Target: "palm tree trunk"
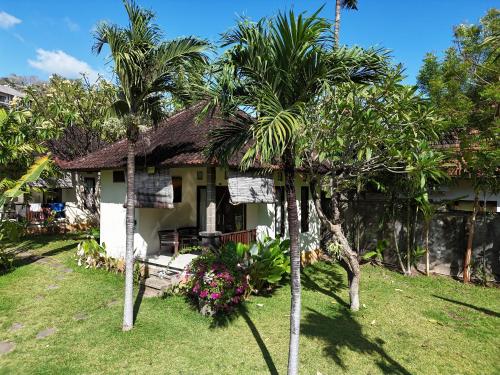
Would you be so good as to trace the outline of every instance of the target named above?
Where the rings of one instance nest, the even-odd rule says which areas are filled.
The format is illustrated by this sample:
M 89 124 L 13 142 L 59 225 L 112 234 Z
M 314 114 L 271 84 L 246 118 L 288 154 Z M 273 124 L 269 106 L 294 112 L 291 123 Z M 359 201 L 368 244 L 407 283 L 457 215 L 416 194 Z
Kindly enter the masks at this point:
M 285 183 L 287 202 L 287 209 L 290 243 L 291 273 L 291 300 L 290 323 L 290 336 L 288 366 L 288 375 L 294 375 L 298 374 L 299 366 L 299 345 L 300 329 L 301 307 L 301 290 L 300 267 L 299 231 L 299 227 L 295 183 L 295 170 L 292 150 L 287 150 L 284 160 L 285 164 Z
M 340 26 L 341 8 L 341 0 L 336 0 L 335 13 L 334 35 L 334 43 L 335 47 L 338 47 L 339 43 L 339 30 Z
M 125 270 L 125 295 L 124 302 L 123 331 L 130 331 L 133 327 L 133 291 L 134 257 L 134 224 L 135 204 L 134 200 L 135 172 L 135 141 L 128 139 L 127 162 L 127 192 L 126 215 L 126 250 L 125 261 L 126 265 Z
M 470 283 L 470 266 L 472 255 L 472 251 L 475 228 L 475 224 L 476 220 L 479 203 L 479 197 L 477 193 L 475 194 L 473 210 L 470 218 L 467 245 L 464 258 L 463 283 Z
M 425 250 L 426 248 L 425 255 L 425 262 L 426 262 L 425 266 L 425 270 L 426 276 L 430 276 L 430 263 L 429 242 L 429 238 L 430 226 L 431 222 L 430 219 L 426 219 L 425 222 Z
M 406 224 L 407 228 L 407 255 L 406 264 L 407 262 L 405 274 L 406 275 L 408 276 L 411 275 L 411 224 L 411 213 L 410 211 L 411 207 L 411 203 L 409 198 L 407 201 L 407 220 Z

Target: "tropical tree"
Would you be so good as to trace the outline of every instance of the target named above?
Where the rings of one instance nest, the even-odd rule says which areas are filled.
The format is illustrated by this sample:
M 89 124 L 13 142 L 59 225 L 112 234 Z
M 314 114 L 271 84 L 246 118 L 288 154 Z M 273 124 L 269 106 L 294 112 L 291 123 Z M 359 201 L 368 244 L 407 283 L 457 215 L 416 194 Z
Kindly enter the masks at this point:
M 440 158 L 429 146 L 430 141 L 437 138 L 436 119 L 432 111 L 422 98 L 415 93 L 416 89 L 402 85 L 401 68 L 393 69 L 387 66 L 386 73 L 380 80 L 370 84 L 361 84 L 349 82 L 326 89 L 308 109 L 308 124 L 301 140 L 301 150 L 304 166 L 308 169 L 311 176 L 311 190 L 317 213 L 331 240 L 328 246 L 330 252 L 339 258 L 348 275 L 351 311 L 359 310 L 359 284 L 360 280 L 359 253 L 360 249 L 353 248 L 344 232 L 342 224 L 345 220 L 340 196 L 350 196 L 352 192 L 358 194 L 370 187 L 382 188 L 386 185 L 387 175 L 393 174 L 414 181 L 418 180 L 419 192 L 422 199 L 427 200 L 428 176 L 438 175 Z M 330 209 L 324 209 L 321 200 L 321 191 L 326 192 L 330 199 Z
M 110 54 L 119 87 L 119 98 L 112 106 L 125 125 L 128 143 L 127 156 L 127 191 L 126 214 L 126 251 L 125 296 L 123 326 L 124 332 L 133 328 L 133 281 L 134 259 L 134 205 L 135 145 L 138 138 L 140 125 L 156 124 L 165 114 L 165 95 L 182 95 L 184 85 L 178 85 L 180 75 L 189 74 L 192 67 L 207 62 L 204 52 L 207 48 L 207 42 L 191 37 L 181 38 L 168 41 L 162 40 L 163 36 L 158 26 L 154 22 L 155 15 L 152 11 L 143 9 L 131 1 L 124 1 L 129 23 L 126 27 L 102 22 L 96 28 L 94 50 L 98 55 L 106 44 L 109 48 Z
M 58 157 L 64 160 L 72 160 L 101 148 L 109 142 L 113 142 L 123 137 L 125 133 L 119 121 L 113 116 L 110 110 L 112 103 L 116 100 L 117 90 L 116 86 L 110 82 L 100 78 L 94 83 L 90 83 L 86 77 L 71 80 L 55 75 L 45 83 L 40 83 L 30 86 L 26 89 L 26 96 L 22 103 L 19 103 L 19 107 L 29 108 L 32 116 L 31 121 L 35 127 L 53 128 L 54 132 L 54 137 L 46 142 L 46 146 Z
M 480 195 L 499 191 L 498 168 L 500 164 L 500 152 L 498 140 L 500 133 L 500 66 L 498 60 L 500 25 L 500 10 L 492 9 L 481 19 L 479 24 L 464 24 L 454 27 L 454 45 L 447 49 L 442 60 L 433 54 L 427 54 L 418 76 L 419 87 L 437 109 L 447 125 L 447 131 L 443 133 L 443 141 L 449 145 L 449 159 L 455 166 L 457 174 L 470 179 L 474 192 L 474 202 L 469 221 L 469 232 L 464 254 L 463 273 L 464 282 L 470 281 L 470 265 L 472 257 L 475 221 L 479 210 Z
M 270 19 L 265 18 L 256 23 L 242 19 L 234 29 L 224 35 L 222 46 L 228 48 L 218 65 L 218 73 L 210 92 L 212 99 L 210 107 L 229 121 L 229 126 L 216 129 L 210 134 L 211 141 L 207 154 L 221 162 L 225 162 L 232 155 L 243 150 L 241 165 L 244 169 L 259 163 L 263 166 L 278 165 L 284 170 L 291 262 L 291 302 L 288 374 L 298 373 L 298 359 L 301 301 L 299 231 L 295 182 L 295 176 L 298 158 L 297 142 L 306 125 L 305 110 L 322 91 L 324 85 L 329 85 L 348 80 L 362 81 L 371 79 L 376 74 L 381 59 L 375 52 L 365 53 L 360 50 L 350 51 L 343 49 L 332 52 L 327 45 L 331 24 L 318 16 L 319 11 L 310 16 L 296 15 L 291 11 Z
M 40 169 L 40 173 L 48 167 L 49 163 L 45 157 L 37 159 L 37 156 L 48 154 L 46 149 L 42 143 L 51 137 L 55 134 L 52 128 L 36 127 L 31 122 L 31 112 L 24 110 L 9 109 L 11 110 L 0 109 L 0 209 L 2 209 L 4 204 L 10 200 L 20 195 L 28 182 L 33 182 L 24 173 L 33 165 L 44 166 Z M 32 173 L 39 170 L 32 169 Z M 9 195 L 5 193 L 10 190 Z M 24 174 L 25 178 L 21 178 Z
M 346 9 L 355 10 L 359 9 L 357 7 L 358 0 L 336 0 L 335 14 L 334 35 L 334 40 L 335 46 L 339 46 L 339 35 L 340 27 L 341 13 L 341 9 Z

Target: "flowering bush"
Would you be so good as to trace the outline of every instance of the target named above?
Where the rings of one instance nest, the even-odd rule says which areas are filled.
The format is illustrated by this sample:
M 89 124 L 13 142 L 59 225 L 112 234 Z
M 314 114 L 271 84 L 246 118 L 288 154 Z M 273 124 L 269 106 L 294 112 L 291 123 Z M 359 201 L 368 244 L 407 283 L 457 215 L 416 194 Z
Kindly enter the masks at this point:
M 226 313 L 230 312 L 248 296 L 249 288 L 246 275 L 243 269 L 223 261 L 213 254 L 204 254 L 195 259 L 190 265 L 187 271 L 187 288 L 188 294 L 197 304 L 202 314 L 211 316 L 220 313 Z

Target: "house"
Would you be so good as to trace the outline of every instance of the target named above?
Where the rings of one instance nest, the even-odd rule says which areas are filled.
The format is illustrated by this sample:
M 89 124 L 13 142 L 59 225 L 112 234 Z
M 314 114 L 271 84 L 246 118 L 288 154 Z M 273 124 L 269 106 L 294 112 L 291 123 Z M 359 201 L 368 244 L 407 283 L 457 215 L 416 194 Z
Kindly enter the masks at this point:
M 9 108 L 12 101 L 15 97 L 21 98 L 25 96 L 25 94 L 17 90 L 5 85 L 0 85 L 0 107 Z
M 171 255 L 176 249 L 162 247 L 159 240 L 163 232 L 177 246 L 182 246 L 185 239 L 190 245 L 193 238 L 208 238 L 215 232 L 222 242 L 233 240 L 247 242 L 255 237 L 287 235 L 284 183 L 284 174 L 276 167 L 271 170 L 256 167 L 244 173 L 239 170 L 239 157 L 233 157 L 225 167 L 208 161 L 203 152 L 208 142 L 208 134 L 211 129 L 225 125 L 221 119 L 209 118 L 197 121 L 202 105 L 196 105 L 177 113 L 162 122 L 157 128 L 142 133 L 136 144 L 135 205 L 135 225 L 134 240 L 136 256 L 142 259 Z M 111 256 L 118 258 L 125 256 L 125 223 L 127 140 L 124 139 L 88 155 L 65 164 L 64 169 L 71 172 L 100 174 L 100 239 Z M 319 247 L 320 227 L 309 191 L 307 177 L 296 174 L 297 201 L 301 228 L 300 243 L 301 250 L 311 250 Z

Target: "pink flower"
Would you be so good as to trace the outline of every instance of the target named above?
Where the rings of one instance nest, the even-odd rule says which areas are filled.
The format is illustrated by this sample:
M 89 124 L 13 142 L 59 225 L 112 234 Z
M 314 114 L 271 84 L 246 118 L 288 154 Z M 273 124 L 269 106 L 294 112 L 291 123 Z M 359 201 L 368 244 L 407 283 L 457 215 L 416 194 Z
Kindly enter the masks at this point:
M 199 283 L 196 283 L 192 290 L 195 294 L 196 293 L 200 290 L 200 286 Z
M 210 284 L 211 287 L 216 287 L 217 285 L 218 284 L 214 281 L 213 280 Z
M 218 299 L 220 297 L 220 293 L 212 293 L 211 296 L 212 299 Z
M 200 298 L 206 298 L 208 295 L 208 291 L 204 290 L 200 292 L 199 295 Z

